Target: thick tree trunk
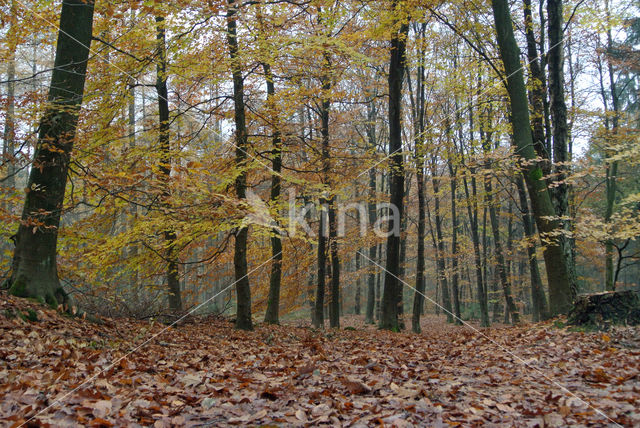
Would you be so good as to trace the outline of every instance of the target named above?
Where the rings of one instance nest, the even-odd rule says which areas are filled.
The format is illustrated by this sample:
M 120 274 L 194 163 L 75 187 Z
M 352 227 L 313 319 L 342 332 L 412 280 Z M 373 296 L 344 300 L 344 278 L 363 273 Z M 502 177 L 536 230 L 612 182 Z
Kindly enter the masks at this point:
M 161 153 L 160 166 L 159 170 L 164 187 L 162 196 L 163 204 L 167 204 L 171 194 L 169 190 L 170 186 L 170 176 L 172 166 L 169 121 L 169 113 L 167 79 L 167 65 L 165 31 L 165 18 L 159 15 L 156 19 L 157 31 L 157 52 L 158 56 L 156 88 L 158 100 L 159 124 L 159 146 Z M 177 237 L 173 230 L 167 230 L 163 232 L 166 246 L 167 278 L 169 307 L 172 312 L 178 312 L 182 310 L 181 292 L 179 278 L 179 266 L 177 261 L 175 244 Z
M 522 169 L 528 189 L 532 205 L 532 210 L 540 233 L 546 237 L 557 232 L 562 226 L 561 222 L 552 218 L 556 215 L 546 184 L 542 179 L 542 169 L 534 162 L 536 155 L 533 144 L 526 91 L 519 55 L 519 51 L 514 34 L 507 0 L 492 0 L 492 5 L 499 49 L 505 69 L 505 73 L 508 77 L 507 84 L 511 107 L 511 119 L 514 137 L 513 141 L 518 155 L 528 162 L 522 163 Z M 559 243 L 553 242 L 545 246 L 544 254 L 550 293 L 550 310 L 552 315 L 565 313 L 570 309 L 572 302 L 572 291 L 570 279 L 570 261 Z
M 245 170 L 247 158 L 248 140 L 246 125 L 244 99 L 244 85 L 241 65 L 238 55 L 238 49 L 236 15 L 238 9 L 235 0 L 229 0 L 229 6 L 227 12 L 227 38 L 232 66 L 233 81 L 234 119 L 236 128 L 235 135 L 235 143 L 236 147 L 235 156 L 236 167 L 241 170 L 235 181 L 235 187 L 236 197 L 241 200 L 246 200 L 247 175 Z M 237 329 L 249 330 L 253 328 L 251 313 L 251 292 L 248 277 L 247 250 L 248 227 L 240 225 L 235 234 L 234 257 L 234 267 L 236 294 L 236 321 L 235 325 Z
M 280 175 L 282 168 L 282 157 L 281 136 L 278 118 L 273 106 L 275 94 L 275 89 L 272 72 L 269 64 L 263 62 L 263 68 L 265 75 L 267 86 L 267 102 L 269 110 L 269 116 L 272 123 L 273 132 L 272 139 L 272 166 L 273 172 L 271 178 L 270 202 L 272 206 L 277 206 L 280 197 L 281 189 L 281 180 Z M 275 227 L 271 232 L 271 240 L 272 258 L 267 306 L 264 322 L 278 325 L 279 322 L 279 308 L 282 270 L 282 242 L 280 233 Z
M 94 1 L 72 0 L 63 0 L 55 61 L 48 97 L 48 106 L 40 123 L 39 136 L 27 187 L 27 192 L 21 220 L 17 235 L 10 282 L 10 293 L 23 297 L 32 297 L 43 300 L 54 306 L 66 300 L 66 295 L 59 283 L 56 262 L 57 235 L 63 206 L 68 170 L 78 119 L 78 115 L 83 98 L 86 71 L 92 32 Z
M 399 228 L 396 222 L 401 222 L 403 210 L 404 182 L 404 169 L 402 147 L 401 114 L 403 77 L 406 64 L 406 39 L 409 27 L 407 22 L 401 22 L 398 31 L 392 36 L 388 79 L 389 95 L 389 150 L 391 162 L 390 173 L 391 178 L 390 191 L 390 203 L 397 208 L 399 218 L 391 217 L 389 226 L 391 232 Z M 383 297 L 381 305 L 381 311 L 380 328 L 392 330 L 399 330 L 398 309 L 398 288 L 403 285 L 399 282 L 400 266 L 400 235 L 395 233 L 390 233 L 387 239 L 387 255 Z M 392 9 L 396 9 L 398 3 L 394 0 L 392 4 Z

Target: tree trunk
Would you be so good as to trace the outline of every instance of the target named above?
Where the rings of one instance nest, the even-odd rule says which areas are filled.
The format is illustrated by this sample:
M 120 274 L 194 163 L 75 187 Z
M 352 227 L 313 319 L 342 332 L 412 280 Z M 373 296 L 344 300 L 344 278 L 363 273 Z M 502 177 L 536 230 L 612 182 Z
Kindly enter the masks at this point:
M 575 270 L 575 259 L 573 247 L 569 234 L 572 228 L 572 223 L 570 219 L 569 200 L 570 187 L 566 180 L 570 171 L 568 149 L 568 134 L 567 111 L 564 90 L 564 54 L 563 31 L 563 7 L 562 0 L 547 0 L 548 22 L 548 32 L 550 48 L 548 54 L 550 105 L 553 140 L 553 155 L 555 179 L 557 185 L 553 188 L 551 194 L 556 214 L 560 219 L 562 227 L 565 232 L 558 237 L 559 244 L 564 253 L 571 300 L 577 295 L 577 282 Z
M 529 210 L 524 180 L 520 173 L 516 179 L 516 183 L 518 191 L 524 231 L 528 241 L 527 247 L 531 284 L 531 294 L 533 310 L 533 322 L 545 320 L 549 318 L 546 298 L 543 287 L 537 260 L 535 242 L 534 243 L 535 234 L 533 225 Z
M 383 271 L 382 273 L 379 269 L 376 275 L 376 289 L 375 294 L 376 298 L 375 305 L 375 313 L 376 321 L 380 322 L 381 314 L 381 294 Z M 377 253 L 379 258 L 379 263 L 382 264 L 382 258 L 383 244 L 379 244 L 377 249 Z
M 318 286 L 316 298 L 316 327 L 324 328 L 324 303 L 327 256 L 327 252 L 330 248 L 333 256 L 333 250 L 331 242 L 332 235 L 334 234 L 332 223 L 335 223 L 333 211 L 333 196 L 322 195 L 320 199 L 321 211 L 319 225 L 318 250 Z M 329 130 L 329 118 L 331 103 L 330 99 L 326 95 L 331 89 L 331 81 L 329 77 L 325 75 L 322 79 L 322 88 L 324 96 L 322 100 L 320 112 L 321 120 L 321 127 L 322 147 L 321 151 L 322 161 L 322 177 L 324 184 L 330 187 L 329 178 L 329 174 L 331 167 L 330 161 Z M 339 315 L 339 307 L 334 308 L 332 299 L 331 304 L 330 324 L 332 323 L 334 313 Z M 324 55 L 326 73 L 330 66 L 328 55 Z M 332 277 L 332 287 L 331 291 L 333 292 L 333 274 Z M 340 301 L 336 298 L 336 307 Z
M 401 222 L 403 210 L 404 182 L 404 167 L 403 163 L 401 121 L 402 89 L 403 77 L 406 64 L 406 39 L 409 27 L 407 22 L 401 22 L 399 30 L 392 36 L 388 78 L 389 96 L 389 150 L 391 162 L 390 173 L 391 178 L 390 191 L 390 203 L 397 208 L 398 218 L 391 217 L 389 226 L 391 231 L 396 231 L 396 222 Z M 390 233 L 387 239 L 387 255 L 383 297 L 381 305 L 381 311 L 380 328 L 394 331 L 399 329 L 397 295 L 398 297 L 398 287 L 402 286 L 399 281 L 400 267 L 400 236 L 395 233 Z M 396 9 L 398 1 L 392 0 L 392 9 Z M 409 17 L 402 17 L 403 21 Z
M 376 298 L 375 287 L 375 282 L 376 276 L 373 264 L 376 259 L 376 249 L 377 245 L 375 243 L 369 246 L 369 272 L 367 278 L 367 298 L 365 319 L 365 323 L 370 324 L 374 324 L 374 315 Z M 376 168 L 369 168 L 369 175 L 368 200 L 368 213 L 369 225 L 374 225 L 377 219 L 376 205 L 375 202 L 377 189 L 376 176 Z M 375 130 L 376 108 L 373 97 L 367 105 L 368 113 L 368 122 L 366 126 L 369 149 L 374 156 L 376 152 L 376 137 Z
M 269 116 L 272 123 L 272 167 L 270 199 L 271 206 L 277 206 L 280 197 L 281 189 L 281 180 L 280 175 L 282 168 L 282 159 L 281 136 L 277 114 L 274 110 L 274 105 L 275 89 L 271 69 L 269 64 L 263 62 L 263 68 L 265 75 L 267 87 L 267 103 L 270 115 Z M 272 258 L 267 307 L 264 320 L 266 323 L 279 324 L 279 308 L 282 268 L 282 242 L 280 233 L 276 227 L 271 232 L 271 240 Z
M 22 297 L 33 297 L 55 306 L 68 299 L 59 282 L 56 261 L 57 237 L 63 205 L 69 164 L 78 121 L 78 116 L 83 98 L 86 71 L 92 32 L 94 1 L 72 0 L 63 0 L 57 46 L 48 99 L 48 105 L 40 124 L 33 165 L 30 171 L 22 217 L 17 235 L 10 282 L 10 293 Z
M 545 182 L 541 180 L 542 176 L 542 169 L 534 162 L 536 155 L 534 148 L 529 116 L 527 97 L 519 55 L 519 50 L 515 38 L 507 0 L 492 0 L 492 5 L 499 49 L 508 79 L 507 84 L 511 108 L 511 119 L 514 137 L 513 141 L 516 147 L 517 152 L 526 162 L 521 165 L 529 193 L 532 205 L 532 209 L 539 231 L 545 238 L 559 230 L 562 226 L 559 221 L 553 218 L 556 214 Z M 554 241 L 545 246 L 544 254 L 550 293 L 550 310 L 552 315 L 565 313 L 570 309 L 572 302 L 572 292 L 569 274 L 569 261 L 561 246 Z
M 519 317 L 518 310 L 515 305 L 511 291 L 511 285 L 509 280 L 502 246 L 500 238 L 499 223 L 493 200 L 491 178 L 488 174 L 485 178 L 485 189 L 487 201 L 489 208 L 489 212 L 490 220 L 494 242 L 495 253 L 497 261 L 496 266 L 502 287 L 506 304 L 505 309 L 505 314 L 508 310 L 511 316 L 514 323 L 519 323 Z
M 610 223 L 614 207 L 617 189 L 617 179 L 618 161 L 607 161 L 606 170 L 606 195 L 605 222 Z M 610 88 L 611 102 L 611 106 L 613 110 L 612 125 L 612 137 L 615 138 L 618 132 L 619 120 L 619 98 L 616 86 L 614 70 L 611 58 L 608 57 L 607 66 Z M 613 261 L 614 247 L 612 240 L 605 241 L 605 286 L 607 291 L 614 291 L 616 287 L 617 272 L 614 276 L 614 265 Z M 611 52 L 613 48 L 612 34 L 610 25 L 607 25 L 607 52 Z M 603 83 L 601 83 L 601 89 L 606 114 L 607 110 L 606 96 Z M 609 2 L 605 0 L 605 7 L 608 24 L 610 20 Z M 607 157 L 615 153 L 613 150 L 607 150 Z M 608 122 L 605 127 L 609 130 Z M 618 265 L 620 264 L 620 260 L 618 260 Z
M 237 198 L 242 201 L 246 199 L 247 174 L 245 170 L 247 158 L 248 140 L 246 125 L 244 99 L 244 85 L 241 65 L 238 55 L 238 49 L 236 15 L 238 8 L 234 0 L 229 0 L 227 12 L 227 38 L 230 54 L 233 78 L 234 120 L 236 128 L 235 135 L 235 159 L 236 167 L 241 171 L 236 178 L 234 185 Z M 236 321 L 235 325 L 237 329 L 249 330 L 253 328 L 251 313 L 251 292 L 248 278 L 247 247 L 248 230 L 247 226 L 240 225 L 235 234 L 234 257 L 234 270 L 236 285 Z
M 425 72 L 424 67 L 425 49 L 420 47 L 418 51 L 419 63 L 417 68 L 416 91 L 415 103 L 412 95 L 411 100 L 414 129 L 414 134 L 416 173 L 418 200 L 417 249 L 415 289 L 412 312 L 412 332 L 421 333 L 420 317 L 423 313 L 425 296 L 425 249 L 426 227 L 426 208 L 424 166 L 425 160 L 425 84 Z M 422 23 L 418 30 L 418 37 L 424 37 L 427 23 Z M 412 93 L 410 74 L 407 72 L 408 89 Z
M 399 280 L 397 286 L 397 294 L 396 298 L 398 321 L 399 329 L 404 330 L 406 327 L 404 323 L 404 293 L 405 271 L 405 267 L 407 244 L 407 237 L 406 233 L 407 229 L 407 213 L 404 209 L 401 221 L 400 233 L 401 237 L 400 244 L 399 271 Z M 405 180 L 405 186 L 404 197 L 405 201 L 409 197 L 411 180 L 409 176 Z
M 2 164 L 7 163 L 7 169 L 6 186 L 10 192 L 14 192 L 15 188 L 15 174 L 16 172 L 14 154 L 15 156 L 15 58 L 15 52 L 16 48 L 15 33 L 17 22 L 16 7 L 15 0 L 11 0 L 11 5 L 10 14 L 12 20 L 7 33 L 8 53 L 9 57 L 7 63 L 7 85 L 6 106 L 5 125 L 3 135 L 3 141 Z
M 452 234 L 451 254 L 452 286 L 451 290 L 454 315 L 454 324 L 458 325 L 462 325 L 460 315 L 460 308 L 458 282 L 459 281 L 458 260 L 457 237 L 459 227 L 458 223 L 456 210 L 457 186 L 456 173 L 450 160 L 449 162 L 451 198 L 451 212 Z
M 432 183 L 434 194 L 434 207 L 435 225 L 437 245 L 436 257 L 437 273 L 441 292 L 444 311 L 447 317 L 447 322 L 453 322 L 452 310 L 446 273 L 446 265 L 444 256 L 445 252 L 443 235 L 442 230 L 442 220 L 440 212 L 439 183 L 439 177 L 437 177 L 436 172 L 437 166 L 435 158 L 432 161 L 433 166 L 432 175 Z
M 551 171 L 550 155 L 546 148 L 545 129 L 544 121 L 545 113 L 546 87 L 546 79 L 540 63 L 539 56 L 534 33 L 531 8 L 531 0 L 524 0 L 524 15 L 525 31 L 527 46 L 527 57 L 530 73 L 529 97 L 530 99 L 532 112 L 531 119 L 534 147 L 537 155 L 543 160 L 540 164 L 544 175 L 548 176 Z
M 157 52 L 158 56 L 156 88 L 158 100 L 159 124 L 159 147 L 161 152 L 160 167 L 160 174 L 164 189 L 162 194 L 163 204 L 168 207 L 170 195 L 170 177 L 172 166 L 170 135 L 170 130 L 167 79 L 167 65 L 165 31 L 165 18 L 157 15 L 156 19 L 157 33 Z M 178 312 L 182 310 L 181 292 L 179 278 L 179 266 L 177 261 L 175 244 L 177 237 L 175 232 L 171 229 L 163 231 L 166 248 L 167 276 L 169 308 L 171 312 Z
M 412 317 L 412 331 L 416 333 L 421 333 L 420 318 L 424 304 L 425 282 L 424 273 L 425 275 L 425 246 L 426 228 L 424 178 L 424 168 L 422 164 L 424 157 L 420 155 L 415 158 L 418 163 L 416 176 L 417 180 L 418 202 L 417 250 L 416 275 L 415 287 L 416 289 L 414 295 Z
M 340 264 L 338 251 L 337 234 L 337 229 L 335 209 L 335 196 L 332 196 L 329 205 L 329 230 L 331 265 L 331 285 L 330 318 L 330 328 L 340 328 Z
M 360 253 L 360 249 L 358 249 L 354 257 L 355 259 L 356 283 L 356 289 L 354 305 L 354 311 L 356 315 L 361 315 L 361 294 L 360 273 L 359 273 L 361 266 Z

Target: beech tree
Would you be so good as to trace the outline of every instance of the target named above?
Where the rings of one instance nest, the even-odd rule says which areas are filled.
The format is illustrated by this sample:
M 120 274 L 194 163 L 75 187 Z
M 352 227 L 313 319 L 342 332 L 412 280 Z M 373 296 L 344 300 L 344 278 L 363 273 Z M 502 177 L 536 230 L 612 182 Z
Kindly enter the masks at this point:
M 242 67 L 239 57 L 236 15 L 239 7 L 234 0 L 229 0 L 227 12 L 227 41 L 232 64 L 235 135 L 235 160 L 238 171 L 234 184 L 236 195 L 240 201 L 246 200 L 247 175 L 247 164 L 249 146 L 246 126 L 244 96 L 244 85 L 242 73 Z M 234 260 L 235 285 L 237 298 L 236 325 L 237 329 L 251 330 L 253 326 L 251 314 L 251 293 L 248 276 L 247 256 L 248 225 L 239 225 L 235 233 Z
M 492 6 L 498 45 L 507 77 L 507 88 L 509 95 L 511 110 L 510 120 L 512 125 L 513 139 L 515 147 L 522 160 L 522 169 L 528 189 L 534 215 L 538 229 L 542 233 L 548 235 L 558 231 L 561 226 L 560 221 L 556 219 L 556 215 L 549 192 L 543 179 L 542 169 L 535 161 L 536 156 L 533 146 L 533 139 L 529 116 L 529 109 L 522 69 L 519 57 L 519 50 L 514 35 L 508 3 L 503 0 L 492 0 Z M 544 251 L 545 263 L 549 285 L 550 310 L 552 314 L 566 313 L 570 309 L 572 300 L 569 261 L 562 245 L 558 241 L 546 243 Z
M 392 35 L 388 82 L 389 92 L 389 150 L 391 162 L 390 171 L 390 203 L 397 208 L 397 217 L 391 217 L 389 224 L 390 233 L 387 242 L 387 250 L 384 286 L 384 292 L 381 304 L 381 311 L 380 328 L 395 330 L 399 329 L 398 312 L 398 305 L 403 303 L 397 301 L 398 288 L 403 286 L 400 280 L 400 235 L 393 232 L 401 221 L 403 209 L 404 183 L 404 172 L 401 129 L 401 110 L 402 88 L 404 73 L 406 66 L 406 40 L 408 33 L 409 25 L 406 18 L 401 14 Z M 394 0 L 390 6 L 393 11 L 400 12 L 398 3 Z
M 9 285 L 11 293 L 23 297 L 33 297 L 44 301 L 53 306 L 67 302 L 67 295 L 60 285 L 57 266 L 57 241 L 64 200 L 68 172 L 83 95 L 92 34 L 94 2 L 82 0 L 63 0 L 55 58 L 45 113 L 40 122 L 38 139 L 29 176 L 22 215 L 18 231 L 15 237 L 15 248 Z

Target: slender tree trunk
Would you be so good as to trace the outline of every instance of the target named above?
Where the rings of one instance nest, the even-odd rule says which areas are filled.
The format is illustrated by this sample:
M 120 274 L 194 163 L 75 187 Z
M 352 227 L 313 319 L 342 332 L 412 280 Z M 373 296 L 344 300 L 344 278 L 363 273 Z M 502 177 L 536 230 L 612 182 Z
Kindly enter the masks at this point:
M 335 210 L 335 195 L 330 200 L 329 211 L 330 253 L 331 257 L 331 285 L 330 318 L 330 328 L 339 328 L 340 326 L 340 270 L 340 265 L 337 238 L 337 226 Z
M 458 226 L 456 201 L 457 197 L 457 184 L 456 173 L 450 160 L 449 163 L 450 180 L 451 198 L 451 212 L 452 234 L 451 254 L 452 286 L 451 292 L 452 296 L 453 310 L 455 315 L 454 322 L 457 325 L 461 325 L 459 294 L 458 283 L 459 279 L 457 239 L 459 224 Z
M 533 145 L 533 141 L 529 117 L 528 104 L 522 69 L 519 57 L 519 50 L 515 38 L 508 4 L 507 0 L 492 0 L 492 5 L 499 49 L 505 69 L 505 73 L 508 77 L 507 84 L 511 108 L 511 119 L 514 137 L 513 141 L 519 154 L 526 162 L 521 165 L 531 200 L 533 213 L 540 233 L 545 236 L 558 231 L 562 226 L 559 221 L 553 218 L 556 214 L 546 185 L 542 178 L 542 169 L 534 162 L 536 155 Z M 559 244 L 553 242 L 545 246 L 544 254 L 550 293 L 550 310 L 553 315 L 567 312 L 572 304 L 572 290 L 570 280 L 569 260 Z
M 377 245 L 375 243 L 369 246 L 369 260 L 370 269 L 367 276 L 367 297 L 365 321 L 368 324 L 373 324 L 376 298 L 375 285 L 376 274 L 373 263 L 376 259 L 376 249 Z M 374 201 L 376 192 L 376 180 L 375 169 L 372 168 L 369 172 L 369 197 L 368 210 L 369 224 L 372 225 L 376 223 L 376 206 Z
M 375 243 L 369 246 L 368 256 L 370 260 L 368 264 L 370 265 L 367 277 L 367 298 L 365 320 L 366 324 L 373 324 L 376 298 L 375 288 L 376 270 L 373 264 L 376 259 L 376 249 L 377 245 Z M 377 219 L 376 205 L 375 202 L 377 189 L 376 178 L 376 167 L 369 169 L 368 206 L 368 215 L 369 225 L 374 225 Z M 376 108 L 373 96 L 367 106 L 368 113 L 367 116 L 368 122 L 366 126 L 367 136 L 370 151 L 373 157 L 376 152 L 376 134 L 375 130 L 376 112 Z
M 570 218 L 569 201 L 570 187 L 566 180 L 570 171 L 568 149 L 568 133 L 567 110 L 564 89 L 564 76 L 563 7 L 562 0 L 547 0 L 548 22 L 548 32 L 550 48 L 548 54 L 550 105 L 553 139 L 553 153 L 554 169 L 556 185 L 551 193 L 552 198 L 555 208 L 556 214 L 560 219 L 565 234 L 560 235 L 558 239 L 564 255 L 570 290 L 570 298 L 573 299 L 577 293 L 577 282 L 575 270 L 575 258 L 570 236 L 572 225 Z
M 535 322 L 548 319 L 549 317 L 546 299 L 539 270 L 534 239 L 535 235 L 533 223 L 530 215 L 523 176 L 520 173 L 516 179 L 516 183 L 518 191 L 524 231 L 528 240 L 527 249 L 531 282 L 531 294 L 533 310 L 533 321 Z
M 376 321 L 380 322 L 381 314 L 381 297 L 382 293 L 381 293 L 383 273 L 379 269 L 376 278 L 376 290 L 375 294 L 376 298 L 375 305 L 375 311 Z M 379 263 L 382 264 L 383 244 L 379 244 L 377 250 L 377 254 L 379 258 Z
M 238 47 L 236 16 L 238 9 L 235 0 L 229 0 L 227 12 L 227 38 L 232 66 L 235 131 L 235 143 L 236 147 L 235 156 L 236 167 L 241 171 L 236 178 L 234 185 L 237 199 L 246 200 L 247 174 L 245 170 L 247 161 L 248 139 L 246 125 L 244 99 L 244 85 Z M 251 312 L 251 293 L 248 276 L 247 249 L 248 230 L 247 226 L 239 226 L 235 233 L 234 258 L 234 269 L 237 305 L 236 312 L 236 321 L 235 325 L 237 329 L 249 330 L 253 328 Z
M 164 189 L 162 197 L 164 206 L 168 206 L 171 194 L 170 190 L 170 179 L 172 159 L 171 154 L 167 76 L 167 66 L 165 32 L 165 18 L 157 15 L 156 19 L 157 33 L 157 51 L 158 55 L 156 87 L 158 101 L 159 123 L 159 145 L 161 153 L 160 166 L 160 174 Z M 166 247 L 167 277 L 169 307 L 172 312 L 178 312 L 182 310 L 181 292 L 179 278 L 179 267 L 176 257 L 176 250 L 175 245 L 177 237 L 175 231 L 168 229 L 163 232 Z
M 407 244 L 407 237 L 406 233 L 407 229 L 407 213 L 404 209 L 402 215 L 400 232 L 401 236 L 400 246 L 399 269 L 399 280 L 397 288 L 397 295 L 396 299 L 398 311 L 398 321 L 399 329 L 403 330 L 405 329 L 404 318 L 404 291 L 405 271 L 405 267 Z M 404 200 L 408 199 L 410 191 L 410 185 L 411 181 L 409 176 L 405 180 L 405 184 Z
M 610 223 L 614 207 L 617 188 L 617 182 L 618 160 L 611 161 L 607 160 L 606 167 L 606 193 L 605 222 Z M 617 135 L 619 123 L 619 95 L 616 87 L 615 76 L 611 59 L 607 57 L 607 68 L 609 80 L 611 100 L 611 106 L 614 113 L 611 120 L 612 124 L 612 128 L 611 133 L 614 140 Z M 617 269 L 614 276 L 614 266 L 613 262 L 614 244 L 610 239 L 605 242 L 605 284 L 606 290 L 615 291 L 616 285 L 616 280 L 618 276 Z M 605 0 L 605 8 L 607 19 L 607 52 L 611 52 L 613 45 L 610 23 L 609 1 Z M 606 113 L 607 110 L 607 102 L 603 83 L 601 81 L 601 89 Z M 615 152 L 610 149 L 607 152 L 607 156 L 611 156 Z M 618 257 L 618 268 L 621 263 L 620 257 Z M 609 127 L 607 122 L 607 131 Z
M 502 287 L 506 304 L 505 311 L 511 313 L 512 319 L 514 323 L 519 323 L 519 317 L 518 311 L 515 305 L 511 291 L 511 285 L 509 280 L 502 246 L 500 238 L 499 222 L 494 202 L 493 201 L 491 179 L 488 174 L 485 178 L 485 189 L 487 200 L 489 207 L 489 214 L 494 243 L 495 253 L 497 261 L 496 266 L 499 277 Z
M 10 293 L 18 296 L 38 298 L 54 306 L 68 299 L 59 282 L 56 261 L 57 239 L 64 199 L 69 164 L 77 127 L 79 110 L 82 104 L 87 64 L 92 33 L 94 1 L 72 0 L 63 0 L 54 66 L 49 91 L 47 108 L 41 120 L 33 165 L 30 171 L 22 217 L 17 234 L 11 276 L 9 280 Z
M 447 317 L 447 322 L 453 322 L 452 309 L 446 272 L 446 265 L 444 256 L 445 252 L 444 242 L 442 230 L 442 221 L 440 208 L 439 185 L 439 177 L 436 176 L 436 172 L 437 166 L 435 158 L 432 161 L 433 166 L 432 177 L 432 183 L 434 195 L 434 207 L 435 225 L 437 245 L 436 260 L 438 278 L 442 297 L 443 307 Z
M 12 19 L 7 34 L 8 53 L 9 57 L 7 63 L 7 87 L 6 104 L 5 125 L 3 135 L 3 153 L 2 163 L 7 163 L 7 169 L 6 186 L 12 193 L 15 189 L 15 177 L 16 171 L 14 155 L 15 155 L 15 58 L 15 53 L 16 47 L 15 34 L 17 22 L 16 7 L 15 0 L 11 0 L 11 5 L 10 14 Z
M 424 67 L 425 49 L 421 47 L 417 50 L 420 62 L 417 68 L 416 91 L 415 103 L 412 94 L 412 113 L 414 125 L 414 134 L 416 173 L 418 200 L 417 249 L 415 291 L 414 295 L 412 313 L 412 332 L 421 333 L 420 318 L 424 311 L 425 275 L 426 204 L 424 168 L 425 158 L 425 84 L 425 72 Z M 426 31 L 426 23 L 422 23 L 418 30 L 418 37 L 423 38 Z M 410 75 L 407 71 L 408 91 L 412 92 Z
M 397 222 L 401 222 L 403 210 L 404 182 L 404 171 L 402 147 L 401 119 L 402 91 L 403 76 L 406 65 L 406 40 L 409 26 L 407 22 L 401 22 L 398 31 L 392 36 L 388 79 L 389 95 L 389 150 L 391 162 L 390 174 L 391 178 L 390 193 L 390 203 L 397 208 L 398 218 L 391 217 L 390 224 L 390 231 L 395 231 L 398 227 Z M 402 286 L 399 281 L 400 267 L 400 236 L 395 233 L 390 233 L 387 242 L 387 256 L 385 274 L 384 291 L 381 308 L 380 328 L 392 330 L 399 330 L 398 309 L 398 287 Z M 398 1 L 392 0 L 392 9 L 396 9 Z M 408 19 L 408 16 L 401 19 Z
M 415 292 L 413 301 L 412 322 L 412 332 L 421 333 L 420 318 L 424 304 L 425 282 L 425 240 L 426 234 L 425 197 L 424 167 L 423 166 L 424 159 L 421 155 L 416 158 L 418 164 L 417 168 L 418 204 L 417 252 Z
M 280 197 L 281 189 L 281 180 L 280 175 L 282 168 L 282 157 L 281 136 L 277 114 L 274 110 L 274 105 L 275 89 L 272 72 L 269 64 L 263 62 L 263 68 L 265 75 L 267 86 L 267 102 L 270 113 L 270 119 L 272 123 L 272 166 L 273 172 L 271 178 L 270 202 L 272 206 L 277 206 Z M 264 319 L 266 323 L 279 324 L 279 308 L 282 270 L 282 242 L 280 233 L 276 227 L 271 232 L 271 240 L 272 258 L 267 307 Z
M 331 245 L 331 228 L 333 197 L 321 196 L 320 201 L 321 211 L 319 225 L 318 250 L 318 287 L 316 297 L 316 327 L 324 328 L 324 305 L 327 256 L 328 249 Z M 330 99 L 325 96 L 322 100 L 320 113 L 321 119 L 321 125 L 322 147 L 321 151 L 323 180 L 327 186 L 328 184 L 330 168 L 329 131 Z M 323 77 L 322 88 L 325 94 L 331 90 L 331 83 L 328 77 Z M 325 64 L 325 68 L 329 69 L 329 64 Z M 331 307 L 333 312 L 333 302 L 331 301 Z M 329 60 L 325 55 L 325 61 Z
M 534 147 L 537 155 L 544 161 L 540 163 L 544 175 L 548 176 L 551 171 L 550 155 L 546 148 L 545 126 L 544 122 L 545 116 L 546 86 L 546 78 L 543 70 L 541 66 L 533 28 L 533 24 L 531 8 L 531 0 L 523 0 L 524 4 L 524 15 L 525 31 L 527 46 L 527 58 L 529 66 L 530 74 L 529 96 L 532 110 L 531 119 Z
M 361 249 L 358 249 L 354 257 L 356 276 L 356 289 L 354 305 L 354 311 L 356 315 L 361 315 L 361 286 L 360 275 L 359 270 L 360 272 L 361 264 L 360 253 Z

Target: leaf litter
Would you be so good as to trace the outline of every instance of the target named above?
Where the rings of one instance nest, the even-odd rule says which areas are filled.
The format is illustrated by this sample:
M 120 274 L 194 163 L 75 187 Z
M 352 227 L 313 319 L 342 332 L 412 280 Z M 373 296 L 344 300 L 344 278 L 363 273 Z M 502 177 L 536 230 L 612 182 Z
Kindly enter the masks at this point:
M 4 426 L 19 426 L 28 421 L 33 426 L 251 426 L 268 425 L 291 426 L 482 426 L 486 425 L 535 427 L 640 425 L 640 333 L 638 327 L 616 327 L 607 332 L 579 332 L 555 327 L 553 322 L 486 328 L 479 333 L 467 327 L 453 326 L 434 316 L 425 316 L 422 334 L 385 332 L 364 324 L 359 317 L 345 317 L 343 321 L 350 329 L 315 331 L 300 321 L 280 326 L 259 325 L 253 332 L 236 331 L 225 319 L 195 318 L 167 330 L 164 324 L 125 319 L 103 319 L 103 325 L 64 316 L 42 305 L 0 294 L 0 420 Z M 10 314 L 30 309 L 36 312 L 38 321 L 30 321 Z

